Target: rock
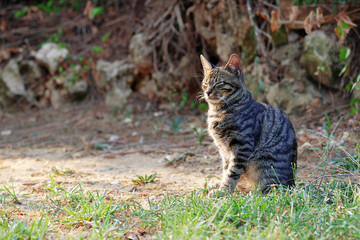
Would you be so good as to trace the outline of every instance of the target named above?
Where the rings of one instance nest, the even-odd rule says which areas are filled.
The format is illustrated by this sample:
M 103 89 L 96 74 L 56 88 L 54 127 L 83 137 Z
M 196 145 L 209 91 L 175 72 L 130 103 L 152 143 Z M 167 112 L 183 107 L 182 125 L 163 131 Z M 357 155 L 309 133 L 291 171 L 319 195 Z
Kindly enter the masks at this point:
M 81 81 L 77 81 L 74 85 L 68 87 L 69 93 L 73 95 L 80 95 L 82 96 L 87 94 L 88 90 L 88 84 L 86 80 L 79 80 Z
M 103 88 L 108 85 L 110 88 L 109 92 L 105 95 L 105 101 L 106 105 L 113 106 L 121 106 L 125 104 L 127 99 L 132 91 L 130 86 L 135 82 L 138 72 L 134 64 L 126 60 L 110 62 L 102 60 L 99 60 L 96 65 L 96 68 L 99 75 L 100 81 L 96 83 L 99 88 Z
M 8 89 L 9 92 L 14 95 L 18 95 L 25 96 L 26 92 L 24 82 L 21 75 L 20 74 L 19 67 L 15 59 L 13 59 L 9 61 L 9 62 L 4 68 L 1 74 L 2 74 L 2 80 L 5 84 Z
M 274 85 L 269 87 L 265 93 L 267 102 L 272 105 L 278 107 L 286 113 L 289 114 L 298 114 L 302 113 L 306 105 L 312 105 L 321 98 L 321 94 L 317 90 L 311 83 L 303 79 L 285 78 L 280 82 L 279 82 Z
M 142 82 L 139 92 L 140 90 L 140 93 L 152 100 L 155 100 L 158 96 L 159 98 L 158 93 L 160 92 L 157 86 L 157 83 L 155 79 L 153 78 L 151 79 L 147 79 L 143 81 L 143 84 Z
M 254 65 L 247 67 L 246 71 L 250 73 L 245 75 L 245 83 L 246 87 L 248 90 L 252 95 L 256 101 L 262 102 L 266 102 L 266 99 L 264 94 L 266 90 L 267 86 L 268 86 L 272 84 L 269 77 L 270 70 L 267 64 L 252 64 Z
M 9 62 L 4 68 L 1 72 L 1 78 L 6 88 L 5 92 L 8 97 L 13 98 L 17 96 L 22 96 L 26 98 L 26 99 L 29 103 L 33 103 L 35 102 L 34 98 L 34 94 L 30 91 L 26 90 L 25 85 L 25 83 L 21 74 L 20 75 L 20 70 L 18 62 L 14 59 L 13 59 L 9 61 Z
M 71 95 L 77 96 L 81 97 L 86 95 L 88 90 L 88 84 L 86 80 L 87 79 L 79 79 L 80 75 L 79 73 L 81 70 L 81 66 L 79 65 L 74 66 L 76 67 L 70 68 L 63 74 L 63 83 L 66 88 Z
M 59 63 L 66 58 L 69 53 L 69 51 L 65 48 L 58 48 L 57 44 L 53 43 L 45 43 L 35 55 L 36 60 L 37 60 L 46 66 L 50 73 L 53 74 L 57 71 Z
M 130 53 L 132 60 L 132 62 L 136 67 L 140 73 L 144 74 L 144 75 L 149 73 L 153 71 L 152 70 L 153 62 L 152 64 L 153 57 L 152 53 L 153 49 L 148 43 L 146 36 L 142 33 L 138 33 L 133 36 L 132 37 L 130 41 L 129 48 Z
M 56 109 L 58 109 L 66 103 L 66 101 L 64 97 L 61 93 L 61 92 L 53 88 L 52 88 L 51 92 L 50 101 L 51 105 Z
M 301 57 L 301 65 L 305 68 L 307 72 L 311 77 L 311 78 L 324 85 L 328 87 L 338 89 L 341 83 L 341 79 L 338 75 L 341 69 L 345 65 L 339 63 L 339 54 L 341 46 L 334 40 L 330 39 L 323 31 L 314 31 L 309 35 L 305 37 L 304 46 L 304 51 Z
M 282 63 L 282 67 L 285 69 L 284 76 L 281 81 L 275 83 L 270 80 L 270 76 L 274 70 L 266 64 L 254 64 L 253 69 L 248 68 L 249 73 L 246 77 L 245 82 L 247 88 L 252 94 L 256 101 L 268 103 L 281 109 L 288 114 L 299 114 L 303 112 L 302 110 L 306 110 L 306 107 L 310 105 L 314 107 L 319 107 L 323 98 L 315 86 L 305 78 L 305 70 L 300 68 L 295 61 L 290 60 L 296 57 L 296 53 L 289 54 L 285 53 L 296 47 L 296 45 L 282 48 L 283 55 L 281 54 L 275 59 Z M 285 60 L 288 57 L 290 61 Z
M 126 60 L 125 60 L 110 62 L 101 59 L 97 61 L 96 66 L 97 71 L 99 75 L 100 81 L 101 82 L 97 82 L 97 87 L 102 88 L 107 85 L 110 81 L 120 78 L 121 79 L 129 84 L 133 83 L 135 77 L 138 73 L 138 72 L 135 68 L 134 64 Z
M 282 65 L 288 65 L 289 63 L 290 62 L 294 60 L 301 55 L 301 47 L 299 42 L 295 42 L 283 46 L 277 49 L 272 57 L 273 59 L 277 61 Z
M 121 88 L 115 85 L 114 85 L 106 95 L 105 98 L 105 104 L 111 107 L 120 107 L 124 106 L 126 102 L 132 91 L 128 88 Z

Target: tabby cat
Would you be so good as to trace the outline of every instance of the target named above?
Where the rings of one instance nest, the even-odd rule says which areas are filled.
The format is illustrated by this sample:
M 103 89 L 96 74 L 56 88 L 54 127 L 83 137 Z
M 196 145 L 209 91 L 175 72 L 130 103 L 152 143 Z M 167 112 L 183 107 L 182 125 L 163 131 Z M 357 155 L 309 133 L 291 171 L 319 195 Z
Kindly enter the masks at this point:
M 290 187 L 295 185 L 294 175 L 297 159 L 297 144 L 294 130 L 285 113 L 275 107 L 255 101 L 245 87 L 243 74 L 240 59 L 236 54 L 232 54 L 225 67 L 216 67 L 206 60 L 202 55 L 200 56 L 204 72 L 202 86 L 204 97 L 209 106 L 208 115 L 208 130 L 218 149 L 222 159 L 223 176 L 220 191 L 230 193 L 237 187 L 242 192 L 248 192 L 258 187 L 265 193 L 273 185 L 282 185 Z

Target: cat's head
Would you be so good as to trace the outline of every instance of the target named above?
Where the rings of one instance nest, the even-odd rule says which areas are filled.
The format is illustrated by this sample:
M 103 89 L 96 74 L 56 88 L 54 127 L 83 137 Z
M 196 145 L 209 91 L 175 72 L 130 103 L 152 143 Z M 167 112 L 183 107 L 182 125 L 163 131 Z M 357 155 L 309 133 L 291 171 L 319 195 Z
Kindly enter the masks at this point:
M 204 77 L 202 82 L 202 86 L 203 94 L 205 99 L 209 104 L 216 105 L 222 105 L 227 104 L 234 101 L 240 100 L 242 96 L 246 91 L 243 80 L 243 75 L 241 65 L 241 61 L 236 54 L 232 54 L 229 59 L 227 63 L 224 67 L 216 67 L 209 62 L 203 55 L 200 56 L 203 68 L 204 73 Z

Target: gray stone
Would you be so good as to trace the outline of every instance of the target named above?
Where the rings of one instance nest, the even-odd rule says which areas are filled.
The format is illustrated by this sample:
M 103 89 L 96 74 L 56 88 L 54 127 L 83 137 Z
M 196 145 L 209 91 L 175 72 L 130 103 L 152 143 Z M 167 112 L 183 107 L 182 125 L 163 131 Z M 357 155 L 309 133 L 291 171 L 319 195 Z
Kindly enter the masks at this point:
M 58 109 L 66 103 L 66 101 L 64 97 L 61 93 L 61 92 L 53 88 L 51 90 L 50 102 L 52 106 L 56 109 Z
M 287 44 L 278 48 L 274 53 L 273 58 L 274 59 L 278 61 L 282 65 L 286 65 L 291 61 L 300 56 L 301 52 L 301 47 L 299 42 L 295 42 L 293 43 Z
M 302 113 L 306 106 L 320 103 L 321 105 L 322 96 L 313 84 L 305 78 L 305 69 L 300 69 L 295 61 L 291 61 L 284 66 L 285 70 L 284 77 L 280 82 L 273 83 L 269 77 L 271 74 L 272 69 L 266 64 L 255 64 L 250 68 L 246 70 L 250 72 L 246 76 L 245 83 L 247 87 L 257 101 L 268 103 L 281 109 L 288 114 L 297 114 Z
M 81 66 L 79 65 L 74 66 L 76 67 L 70 68 L 64 72 L 63 77 L 63 83 L 69 93 L 73 95 L 86 95 L 88 90 L 88 84 L 86 80 L 87 79 L 79 79 L 79 73 L 81 70 Z
M 24 82 L 20 73 L 20 70 L 17 61 L 13 59 L 9 61 L 9 62 L 4 68 L 2 71 L 2 80 L 5 84 L 9 92 L 14 95 L 18 95 L 25 96 L 26 92 Z
M 152 63 L 153 57 L 152 53 L 153 49 L 149 44 L 146 37 L 143 33 L 139 33 L 137 34 L 136 34 L 130 39 L 129 50 L 132 59 L 132 63 L 137 67 L 138 71 L 144 74 L 150 73 L 152 71 L 153 61 Z
M 1 77 L 2 81 L 4 84 L 6 89 L 5 90 L 7 97 L 13 98 L 19 96 L 25 97 L 26 100 L 30 103 L 35 103 L 33 91 L 26 90 L 25 83 L 21 74 L 20 75 L 20 70 L 18 62 L 14 59 L 13 59 L 9 61 L 9 62 L 4 68 L 1 72 Z
M 304 110 L 306 105 L 313 105 L 315 97 L 321 99 L 321 94 L 317 90 L 311 83 L 305 80 L 301 79 L 288 78 L 284 78 L 281 82 L 279 82 L 274 85 L 269 87 L 266 92 L 265 95 L 267 102 L 272 105 L 278 107 L 288 114 L 300 114 Z
M 322 31 L 314 31 L 309 35 L 305 37 L 304 46 L 304 51 L 301 57 L 301 65 L 305 68 L 307 72 L 311 77 L 311 78 L 324 85 L 331 88 L 339 88 L 341 83 L 341 79 L 338 75 L 341 69 L 345 65 L 339 63 L 339 54 L 341 46 L 334 40 Z
M 135 65 L 127 60 L 125 60 L 110 62 L 102 60 L 99 60 L 96 65 L 96 68 L 99 75 L 99 80 L 96 85 L 100 88 L 104 88 L 109 85 L 110 89 L 106 94 L 105 99 L 105 104 L 109 106 L 121 106 L 125 104 L 132 91 L 130 87 L 135 80 L 138 73 L 137 68 L 136 70 Z
M 100 59 L 100 60 L 97 61 L 96 66 L 97 71 L 99 75 L 100 81 L 96 83 L 99 88 L 102 88 L 108 84 L 108 83 L 117 79 L 121 79 L 120 80 L 130 84 L 134 81 L 134 79 L 138 72 L 135 68 L 134 64 L 126 60 L 117 61 L 111 62 Z
M 37 60 L 43 64 L 47 67 L 51 74 L 53 74 L 57 71 L 59 63 L 66 58 L 69 53 L 69 51 L 65 48 L 58 48 L 57 44 L 53 43 L 45 43 L 35 55 L 36 60 Z
M 266 102 L 265 94 L 266 88 L 272 84 L 269 77 L 270 70 L 267 64 L 253 64 L 248 67 L 246 71 L 250 73 L 245 75 L 245 83 L 246 87 L 256 100 L 260 102 Z
M 127 98 L 129 97 L 132 92 L 129 88 L 121 88 L 114 84 L 111 88 L 109 92 L 106 94 L 105 99 L 105 104 L 112 107 L 122 107 L 127 102 Z

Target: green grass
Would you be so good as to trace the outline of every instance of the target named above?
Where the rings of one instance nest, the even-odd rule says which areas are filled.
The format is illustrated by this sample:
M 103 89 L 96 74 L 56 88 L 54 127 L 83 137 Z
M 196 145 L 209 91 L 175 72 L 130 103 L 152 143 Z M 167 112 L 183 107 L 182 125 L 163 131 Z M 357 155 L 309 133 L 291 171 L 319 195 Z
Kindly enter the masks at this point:
M 159 239 L 360 239 L 360 231 L 358 227 L 360 220 L 360 191 L 359 186 L 338 180 L 324 181 L 320 186 L 316 183 L 290 190 L 282 188 L 274 189 L 266 195 L 256 192 L 249 195 L 235 194 L 222 198 L 207 198 L 207 189 L 200 189 L 183 196 L 174 196 L 168 195 L 162 199 L 148 200 L 148 207 L 141 206 L 136 200 L 121 201 L 115 202 L 109 193 L 89 192 L 84 192 L 80 184 L 70 190 L 66 190 L 50 176 L 51 184 L 46 188 L 47 192 L 46 197 L 41 204 L 31 204 L 31 211 L 20 220 L 17 211 L 5 211 L 16 206 L 11 200 L 2 199 L 0 222 L 0 239 L 41 239 L 49 237 L 56 238 L 71 237 L 66 233 L 72 233 L 71 238 L 80 239 L 84 238 L 95 239 L 116 239 L 139 235 L 144 236 L 153 236 Z

